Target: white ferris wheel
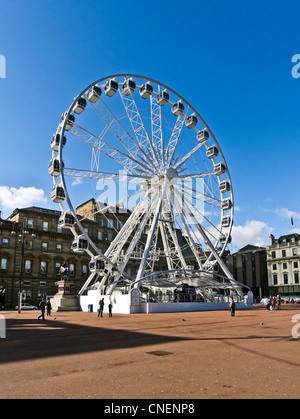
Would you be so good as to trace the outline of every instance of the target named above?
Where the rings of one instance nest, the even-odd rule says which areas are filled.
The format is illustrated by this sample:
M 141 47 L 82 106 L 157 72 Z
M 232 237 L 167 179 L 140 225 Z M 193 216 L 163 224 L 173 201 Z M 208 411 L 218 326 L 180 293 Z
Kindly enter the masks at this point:
M 119 74 L 103 78 L 92 84 L 81 92 L 62 116 L 51 144 L 52 154 L 49 171 L 53 178 L 52 200 L 58 203 L 61 209 L 60 226 L 71 230 L 74 236 L 73 252 L 86 253 L 90 256 L 90 274 L 80 294 L 91 286 L 106 294 L 111 294 L 124 280 L 130 288 L 146 285 L 176 286 L 181 283 L 186 283 L 199 287 L 204 294 L 213 288 L 234 289 L 241 295 L 241 284 L 237 283 L 223 261 L 222 256 L 231 238 L 234 205 L 231 179 L 223 153 L 212 132 L 198 112 L 181 96 L 169 87 L 152 79 L 130 74 Z M 96 215 L 109 222 L 115 236 L 104 251 L 96 240 L 92 239 L 82 223 Z M 79 217 L 74 206 L 93 197 L 96 205 L 91 212 Z M 135 272 L 128 268 L 134 259 Z M 216 273 L 216 267 L 220 267 L 223 273 Z M 126 212 L 126 220 L 120 216 Z

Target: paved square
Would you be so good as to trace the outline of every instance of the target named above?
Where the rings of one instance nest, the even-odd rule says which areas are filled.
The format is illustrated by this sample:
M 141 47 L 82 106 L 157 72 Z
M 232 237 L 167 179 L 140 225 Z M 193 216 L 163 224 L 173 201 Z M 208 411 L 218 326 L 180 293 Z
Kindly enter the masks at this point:
M 6 318 L 6 339 L 0 339 L 0 398 L 89 398 L 112 399 L 190 399 L 215 398 L 300 398 L 300 339 L 292 337 L 292 329 L 300 331 L 296 323 L 292 323 L 293 316 L 300 315 L 300 307 L 284 305 L 280 311 L 267 311 L 262 308 L 239 311 L 233 319 L 227 311 L 165 314 L 145 314 L 129 315 L 113 314 L 112 319 L 106 315 L 99 319 L 96 313 L 55 313 L 44 322 L 37 319 L 39 312 L 24 312 L 20 315 L 14 311 L 0 312 Z

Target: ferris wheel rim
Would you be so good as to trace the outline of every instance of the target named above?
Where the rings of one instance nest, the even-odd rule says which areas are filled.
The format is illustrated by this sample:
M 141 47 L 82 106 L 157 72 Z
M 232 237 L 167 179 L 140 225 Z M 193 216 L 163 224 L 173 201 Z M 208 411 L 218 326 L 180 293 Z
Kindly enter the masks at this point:
M 231 216 L 228 236 L 220 254 L 222 255 L 226 248 L 231 230 L 232 228 L 234 211 L 232 182 L 229 170 L 224 155 L 220 146 L 212 131 L 206 122 L 197 110 L 182 96 L 173 89 L 166 85 L 152 78 L 135 74 L 119 73 L 103 77 L 92 83 L 87 87 L 78 95 L 74 99 L 68 110 L 64 113 L 65 117 L 60 132 L 62 137 L 63 137 L 68 119 L 77 101 L 90 89 L 94 86 L 102 83 L 107 80 L 121 77 L 130 78 L 130 77 L 148 81 L 166 89 L 184 102 L 189 108 L 201 121 L 210 134 L 214 142 L 218 149 L 226 168 L 226 173 L 231 186 L 230 191 L 230 196 L 232 201 Z M 66 201 L 76 221 L 76 223 L 87 240 L 96 253 L 101 254 L 104 256 L 102 252 L 89 237 L 84 230 L 74 208 L 69 195 L 64 174 L 64 170 L 61 170 L 61 182 L 66 193 Z M 62 142 L 60 142 L 58 154 L 58 157 L 61 167 L 63 162 L 62 157 Z M 64 206 L 60 203 L 62 211 L 64 211 Z M 54 178 L 54 183 L 56 183 L 56 178 Z M 223 215 L 223 210 L 221 212 Z

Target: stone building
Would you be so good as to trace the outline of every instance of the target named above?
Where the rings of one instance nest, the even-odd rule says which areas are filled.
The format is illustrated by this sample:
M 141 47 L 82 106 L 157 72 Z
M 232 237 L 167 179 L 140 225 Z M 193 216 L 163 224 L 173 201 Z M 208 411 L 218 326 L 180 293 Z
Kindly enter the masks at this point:
M 60 277 L 60 268 L 64 263 L 68 266 L 71 280 L 75 283 L 72 292 L 77 294 L 88 277 L 90 257 L 86 254 L 74 253 L 72 249 L 73 235 L 68 229 L 62 229 L 58 227 L 58 222 L 61 212 L 37 207 L 28 207 L 30 208 L 15 209 L 11 215 L 5 220 L 0 219 L 0 303 L 7 308 L 14 308 L 18 303 L 19 282 L 21 277 L 23 301 L 38 305 L 42 297 L 51 296 L 57 292 L 56 282 Z M 88 235 L 104 253 L 128 217 L 128 212 L 123 209 L 122 213 L 118 214 L 118 222 L 112 213 L 108 212 L 103 215 L 98 214 L 83 220 L 82 224 Z M 90 210 L 90 205 L 96 205 L 93 199 L 78 207 L 78 217 L 84 217 L 87 209 Z M 22 230 L 26 231 L 23 246 L 21 236 Z M 21 270 L 22 251 L 23 253 L 23 265 Z
M 264 247 L 260 247 L 248 244 L 237 252 L 232 254 L 229 254 L 226 259 L 226 263 L 230 271 L 238 282 L 242 283 L 247 286 L 250 287 L 257 301 L 268 294 L 268 282 L 266 258 L 266 250 Z
M 282 296 L 300 296 L 300 285 L 299 281 L 300 273 L 300 235 L 295 233 L 293 234 L 283 235 L 277 239 L 272 235 L 270 235 L 270 243 L 267 247 L 267 264 L 269 288 L 269 295 L 275 295 L 279 294 Z

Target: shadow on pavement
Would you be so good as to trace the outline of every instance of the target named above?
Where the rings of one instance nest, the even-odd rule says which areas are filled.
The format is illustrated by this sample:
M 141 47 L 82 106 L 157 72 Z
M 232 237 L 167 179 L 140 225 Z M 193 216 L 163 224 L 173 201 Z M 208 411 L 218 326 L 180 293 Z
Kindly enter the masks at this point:
M 8 319 L 6 326 L 7 330 L 6 339 L 0 339 L 0 364 L 5 363 L 60 356 L 80 354 L 97 351 L 101 351 L 159 344 L 177 341 L 185 341 L 190 339 L 175 337 L 157 335 L 147 333 L 116 329 L 110 329 L 102 326 L 97 327 L 67 323 L 55 320 L 46 321 L 31 319 Z

